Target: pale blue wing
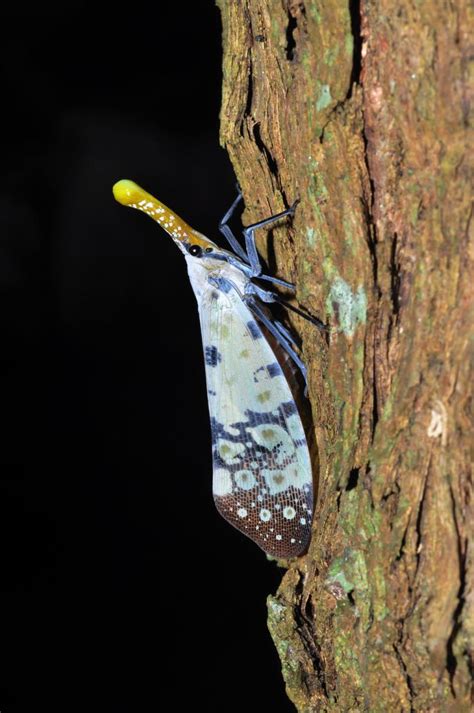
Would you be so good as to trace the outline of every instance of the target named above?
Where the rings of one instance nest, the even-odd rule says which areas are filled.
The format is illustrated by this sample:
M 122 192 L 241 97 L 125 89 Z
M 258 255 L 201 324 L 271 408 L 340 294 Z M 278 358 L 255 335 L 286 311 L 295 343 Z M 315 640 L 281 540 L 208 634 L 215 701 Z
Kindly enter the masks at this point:
M 276 557 L 287 558 L 295 556 L 305 549 L 310 536 L 313 500 L 311 463 L 304 429 L 286 378 L 258 323 L 235 289 L 224 291 L 209 285 L 201 291 L 198 301 L 202 333 L 213 446 L 213 493 L 218 510 L 229 522 L 253 540 L 266 552 Z

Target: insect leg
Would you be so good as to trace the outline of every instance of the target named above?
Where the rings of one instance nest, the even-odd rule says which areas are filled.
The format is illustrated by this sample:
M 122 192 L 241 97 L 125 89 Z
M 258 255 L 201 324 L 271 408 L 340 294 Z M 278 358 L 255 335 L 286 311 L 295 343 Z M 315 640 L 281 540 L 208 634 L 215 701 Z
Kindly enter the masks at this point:
M 265 290 L 250 282 L 246 286 L 245 296 L 244 299 L 252 305 L 255 297 L 266 303 L 271 303 L 278 302 L 278 294 Z M 296 344 L 296 339 L 282 323 L 276 320 L 271 321 L 289 343 Z M 246 296 L 251 295 L 250 299 Z
M 290 333 L 290 332 L 280 321 L 274 320 L 273 323 L 278 330 L 290 343 L 297 344 L 298 347 L 300 347 L 300 340 Z
M 319 329 L 324 332 L 328 332 L 329 330 L 327 326 L 323 322 L 317 318 L 295 307 L 286 301 L 281 299 L 277 294 L 274 301 L 283 306 L 288 310 L 292 311 L 313 324 Z
M 255 230 L 265 226 L 276 222 L 287 215 L 293 215 L 298 201 L 295 201 L 291 207 L 280 213 L 273 215 L 266 219 L 250 225 L 246 227 L 243 231 L 248 259 L 256 277 L 261 273 L 261 265 L 260 258 L 257 251 L 255 241 Z
M 248 281 L 245 286 L 245 296 L 250 295 L 258 297 L 262 301 L 268 303 L 273 303 L 278 301 L 278 295 L 272 291 L 266 290 L 260 287 L 256 284 L 250 281 Z
M 282 299 L 278 294 L 271 291 L 262 289 L 257 285 L 251 282 L 248 282 L 246 287 L 245 294 L 254 295 L 264 302 L 269 303 L 276 303 L 280 304 L 289 310 L 294 312 L 308 321 L 309 321 L 322 331 L 328 331 L 327 326 L 319 319 L 310 315 Z M 260 275 L 258 279 L 261 279 Z
M 231 206 L 222 219 L 219 224 L 219 230 L 224 236 L 236 254 L 246 262 L 248 263 L 248 258 L 244 250 L 233 233 L 231 229 L 227 224 L 234 212 L 237 205 L 242 199 L 242 194 L 239 187 L 237 186 L 238 190 L 238 194 Z
M 290 290 L 295 291 L 296 289 L 295 285 L 284 280 L 270 276 L 264 275 L 258 275 L 258 279 L 267 281 L 273 284 L 278 285 Z
M 288 354 L 297 366 L 301 372 L 306 386 L 307 386 L 307 371 L 304 364 L 291 345 L 290 341 L 287 337 L 267 316 L 262 308 L 258 304 L 255 299 L 250 298 L 248 301 L 249 307 L 266 328 L 275 338 L 280 345 Z

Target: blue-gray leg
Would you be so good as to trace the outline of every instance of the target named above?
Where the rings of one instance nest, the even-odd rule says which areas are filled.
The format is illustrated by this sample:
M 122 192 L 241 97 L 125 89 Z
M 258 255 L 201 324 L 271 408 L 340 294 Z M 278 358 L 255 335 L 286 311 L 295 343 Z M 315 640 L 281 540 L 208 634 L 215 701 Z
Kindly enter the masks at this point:
M 247 263 L 249 262 L 247 255 L 230 228 L 227 223 L 231 218 L 238 204 L 242 199 L 242 194 L 238 186 L 238 194 L 231 206 L 222 219 L 219 224 L 219 231 L 223 234 L 233 250 L 237 255 Z
M 270 276 L 264 275 L 258 275 L 258 279 L 267 281 L 273 284 L 278 285 L 290 290 L 295 291 L 296 289 L 295 285 L 284 280 Z
M 250 298 L 247 302 L 248 302 L 250 308 L 255 315 L 266 328 L 275 338 L 280 345 L 287 353 L 297 366 L 301 372 L 306 386 L 307 388 L 307 372 L 304 364 L 291 345 L 290 340 L 292 339 L 287 331 L 283 327 L 283 330 L 279 329 L 282 325 L 275 323 L 269 319 L 262 308 L 258 304 L 255 299 Z
M 298 201 L 295 201 L 291 207 L 286 210 L 272 216 L 264 220 L 255 223 L 246 227 L 243 231 L 248 259 L 249 261 L 255 276 L 259 276 L 262 270 L 261 265 L 260 258 L 257 251 L 255 241 L 255 230 L 266 226 L 276 222 L 288 215 L 293 215 Z
M 319 319 L 300 310 L 284 300 L 277 294 L 268 290 L 265 290 L 257 285 L 249 281 L 246 286 L 245 291 L 245 295 L 252 295 L 267 303 L 276 303 L 280 304 L 289 310 L 294 312 L 308 321 L 309 321 L 322 331 L 328 331 L 327 326 Z M 263 279 L 260 275 L 257 279 Z
M 275 326 L 282 335 L 291 343 L 296 344 L 297 342 L 295 336 L 291 334 L 289 330 L 280 322 L 278 320 L 274 320 L 273 322 Z M 298 338 L 298 342 L 297 346 L 300 347 L 300 341 Z
M 251 266 L 251 272 L 253 276 L 258 276 L 262 279 L 283 287 L 294 290 L 294 285 L 284 280 L 265 275 L 261 275 L 262 268 L 260 258 L 257 251 L 255 241 L 255 230 L 278 221 L 288 215 L 293 215 L 296 207 L 297 201 L 288 209 L 282 212 L 244 228 L 243 232 L 245 240 L 246 252 L 242 247 L 233 233 L 228 223 L 234 213 L 237 206 L 242 199 L 242 194 L 238 185 L 238 194 L 231 206 L 222 219 L 219 224 L 219 229 L 226 239 L 234 252 L 242 259 Z

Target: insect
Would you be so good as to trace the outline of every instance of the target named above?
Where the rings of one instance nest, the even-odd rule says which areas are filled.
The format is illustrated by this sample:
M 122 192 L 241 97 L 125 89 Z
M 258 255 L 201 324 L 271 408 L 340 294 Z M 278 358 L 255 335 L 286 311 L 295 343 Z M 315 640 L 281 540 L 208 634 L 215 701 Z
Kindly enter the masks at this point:
M 308 445 L 301 419 L 284 372 L 269 341 L 268 334 L 282 346 L 305 375 L 305 367 L 293 348 L 291 336 L 282 324 L 271 319 L 263 303 L 279 301 L 276 294 L 255 284 L 254 278 L 285 287 L 292 287 L 291 283 L 263 274 L 255 244 L 255 229 L 277 221 L 294 212 L 294 207 L 244 229 L 246 251 L 238 242 L 227 223 L 241 198 L 240 192 L 219 226 L 234 252 L 221 248 L 188 225 L 171 210 L 131 181 L 121 180 L 112 188 L 117 202 L 141 211 L 153 218 L 173 239 L 185 257 L 190 281 L 197 300 L 202 334 L 212 438 L 213 474 L 213 495 L 217 509 L 225 519 L 255 542 L 268 554 L 278 558 L 291 558 L 304 551 L 310 538 L 313 504 L 313 481 Z M 323 329 L 318 319 L 313 321 Z

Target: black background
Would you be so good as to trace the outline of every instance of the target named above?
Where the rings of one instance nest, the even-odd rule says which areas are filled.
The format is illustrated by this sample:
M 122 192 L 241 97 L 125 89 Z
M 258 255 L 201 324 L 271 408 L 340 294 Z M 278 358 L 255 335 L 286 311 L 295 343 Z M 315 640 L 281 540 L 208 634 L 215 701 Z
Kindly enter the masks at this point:
M 235 179 L 226 154 L 218 145 L 218 128 L 221 76 L 221 30 L 218 10 L 210 0 L 199 3 L 132 5 L 121 11 L 86 2 L 73 2 L 48 12 L 18 12 L 2 18 L 0 50 L 2 57 L 2 163 L 0 201 L 2 315 L 2 493 L 0 514 L 2 559 L 0 711 L 44 710 L 125 711 L 151 710 L 293 711 L 284 694 L 278 658 L 266 628 L 266 594 L 275 591 L 282 574 L 258 548 L 219 518 L 212 501 L 210 440 L 198 317 L 182 256 L 167 236 L 148 219 L 113 202 L 110 186 L 123 176 L 138 181 L 199 230 L 218 240 L 216 225 L 233 198 Z

